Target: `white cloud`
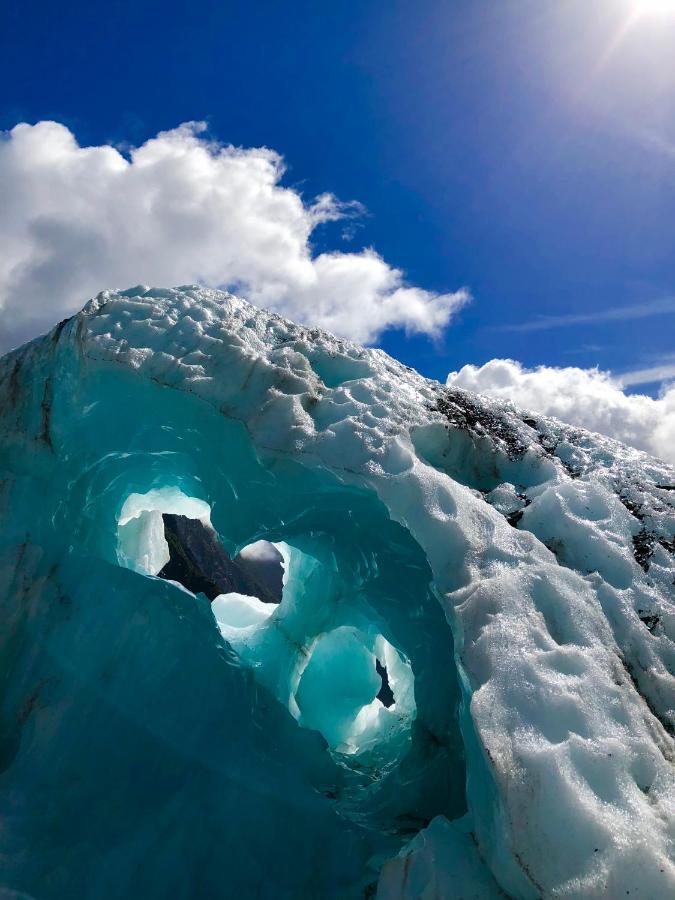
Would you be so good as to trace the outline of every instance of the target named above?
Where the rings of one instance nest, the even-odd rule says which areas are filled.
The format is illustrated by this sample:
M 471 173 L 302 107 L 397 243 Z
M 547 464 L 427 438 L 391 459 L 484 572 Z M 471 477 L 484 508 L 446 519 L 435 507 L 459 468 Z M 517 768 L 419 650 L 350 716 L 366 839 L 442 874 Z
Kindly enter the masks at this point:
M 0 140 L 0 318 L 3 348 L 35 334 L 79 308 L 88 297 L 106 287 L 125 287 L 138 283 L 165 286 L 192 282 L 231 287 L 255 303 L 272 308 L 306 324 L 319 325 L 356 340 L 371 341 L 390 326 L 436 336 L 468 297 L 467 291 L 439 294 L 404 285 L 403 272 L 388 265 L 372 248 L 356 253 L 312 253 L 312 231 L 321 223 L 351 218 L 363 211 L 358 203 L 342 203 L 327 192 L 308 205 L 297 191 L 281 186 L 283 159 L 268 148 L 243 149 L 219 144 L 205 138 L 203 123 L 187 123 L 156 136 L 126 156 L 111 146 L 80 147 L 68 127 L 48 121 L 33 125 L 19 124 Z
M 621 388 L 621 381 L 597 369 L 539 367 L 527 370 L 518 362 L 508 359 L 494 359 L 481 366 L 468 365 L 448 376 L 448 385 L 463 388 L 504 400 L 510 400 L 523 409 L 554 416 L 565 422 L 604 434 L 660 457 L 675 464 L 675 385 L 668 386 L 658 399 L 643 395 L 626 395 Z

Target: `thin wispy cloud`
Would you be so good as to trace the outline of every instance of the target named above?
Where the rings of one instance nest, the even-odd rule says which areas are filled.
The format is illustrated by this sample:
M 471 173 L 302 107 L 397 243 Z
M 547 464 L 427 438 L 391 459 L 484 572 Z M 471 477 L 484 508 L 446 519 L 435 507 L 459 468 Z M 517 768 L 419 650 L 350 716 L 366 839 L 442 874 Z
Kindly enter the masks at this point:
M 635 385 L 656 383 L 675 379 L 675 357 L 669 357 L 669 358 L 654 366 L 635 370 L 624 373 L 617 376 L 617 381 L 624 387 Z
M 540 316 L 523 322 L 496 326 L 496 330 L 514 332 L 530 332 L 569 327 L 582 324 L 589 324 L 642 319 L 662 315 L 669 315 L 675 313 L 675 296 L 670 296 L 637 304 L 608 308 L 587 313 L 578 313 L 554 316 Z
M 561 354 L 571 356 L 592 353 L 597 353 L 605 351 L 607 349 L 605 345 L 602 344 L 586 343 L 578 346 L 565 349 L 561 351 Z

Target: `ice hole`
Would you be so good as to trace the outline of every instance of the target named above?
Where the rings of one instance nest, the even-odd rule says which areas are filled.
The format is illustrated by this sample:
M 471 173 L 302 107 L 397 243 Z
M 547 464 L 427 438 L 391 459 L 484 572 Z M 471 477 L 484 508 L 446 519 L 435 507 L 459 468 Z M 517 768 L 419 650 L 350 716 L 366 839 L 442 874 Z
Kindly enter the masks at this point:
M 306 667 L 301 677 L 295 697 L 301 714 L 300 724 L 321 731 L 331 745 L 338 746 L 346 742 L 353 733 L 358 714 L 375 700 L 382 682 L 376 670 L 375 658 L 368 648 L 365 639 L 354 628 L 342 627 L 320 637 L 314 647 Z
M 414 705 L 410 705 L 413 687 L 413 675 L 409 665 L 382 635 L 370 636 L 353 627 L 341 626 L 320 636 L 315 642 L 299 680 L 295 696 L 301 726 L 321 731 L 331 748 L 351 754 L 382 738 L 394 724 L 399 725 L 413 715 Z M 396 701 L 399 692 L 406 698 L 398 710 Z M 387 663 L 392 667 L 392 679 L 387 673 Z
M 235 559 L 239 566 L 255 580 L 267 588 L 269 593 L 266 597 L 262 598 L 266 602 L 280 602 L 282 597 L 284 567 L 282 554 L 274 543 L 266 540 L 258 540 L 242 549 Z
M 123 506 L 118 521 L 118 559 L 121 564 L 143 574 L 157 576 L 177 583 L 193 593 L 203 593 L 211 600 L 226 594 L 254 597 L 264 604 L 279 604 L 282 595 L 283 563 L 281 554 L 270 541 L 258 540 L 232 558 L 220 541 L 211 524 L 209 507 L 206 502 L 187 495 L 176 488 L 161 488 L 142 493 L 130 494 Z
M 117 534 L 117 556 L 121 565 L 147 575 L 158 575 L 170 559 L 170 550 L 165 535 L 163 514 L 176 515 L 199 521 L 205 526 L 210 526 L 210 506 L 204 501 L 187 495 L 174 486 L 150 490 L 144 494 L 132 493 L 126 498 L 119 515 Z
M 381 663 L 379 659 L 376 659 L 376 670 L 381 679 L 381 686 L 376 698 L 386 707 L 389 708 L 394 705 L 394 697 L 392 689 L 389 682 L 386 666 Z
M 232 593 L 257 598 L 261 603 L 275 606 L 282 600 L 283 564 L 281 555 L 269 541 L 259 541 L 246 547 L 237 555 L 231 556 L 221 542 L 215 530 L 201 521 L 179 516 L 163 514 L 164 528 L 170 554 L 169 562 L 158 573 L 160 577 L 177 582 L 193 593 L 203 593 L 212 601 L 219 596 Z

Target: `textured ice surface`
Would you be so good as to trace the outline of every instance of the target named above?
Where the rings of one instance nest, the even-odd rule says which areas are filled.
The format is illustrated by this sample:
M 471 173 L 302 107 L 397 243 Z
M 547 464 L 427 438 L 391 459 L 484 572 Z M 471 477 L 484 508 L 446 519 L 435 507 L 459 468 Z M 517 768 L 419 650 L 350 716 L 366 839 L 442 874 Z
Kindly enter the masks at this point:
M 39 898 L 351 897 L 671 897 L 675 895 L 674 472 L 663 463 L 604 438 L 430 382 L 386 356 L 289 323 L 222 292 L 188 288 L 103 293 L 72 319 L 0 361 L 0 662 L 3 690 L 0 711 L 0 880 L 4 888 Z M 278 547 L 284 556 L 283 598 L 278 606 L 233 591 L 210 600 L 158 575 L 168 558 L 163 513 L 209 521 L 231 557 L 262 539 Z M 379 700 L 383 670 L 394 693 L 391 707 Z

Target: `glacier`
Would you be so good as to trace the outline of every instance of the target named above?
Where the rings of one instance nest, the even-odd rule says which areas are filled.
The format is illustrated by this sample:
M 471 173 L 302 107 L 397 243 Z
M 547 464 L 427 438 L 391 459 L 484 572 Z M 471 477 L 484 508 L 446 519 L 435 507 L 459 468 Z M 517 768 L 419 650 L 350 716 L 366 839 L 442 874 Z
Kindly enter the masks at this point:
M 290 322 L 225 292 L 186 286 L 100 293 L 79 314 L 0 360 L 0 672 L 0 884 L 8 897 L 61 898 L 269 897 L 278 898 L 669 898 L 675 896 L 675 605 L 675 473 L 666 464 L 608 439 L 428 380 L 384 354 Z M 263 547 L 284 568 L 280 598 L 259 589 L 241 566 L 228 582 L 227 560 L 253 560 Z M 196 567 L 192 585 L 213 584 L 211 595 L 180 580 L 186 565 Z M 171 553 L 186 553 L 188 536 L 197 548 L 182 569 Z M 219 552 L 222 578 L 206 571 Z

